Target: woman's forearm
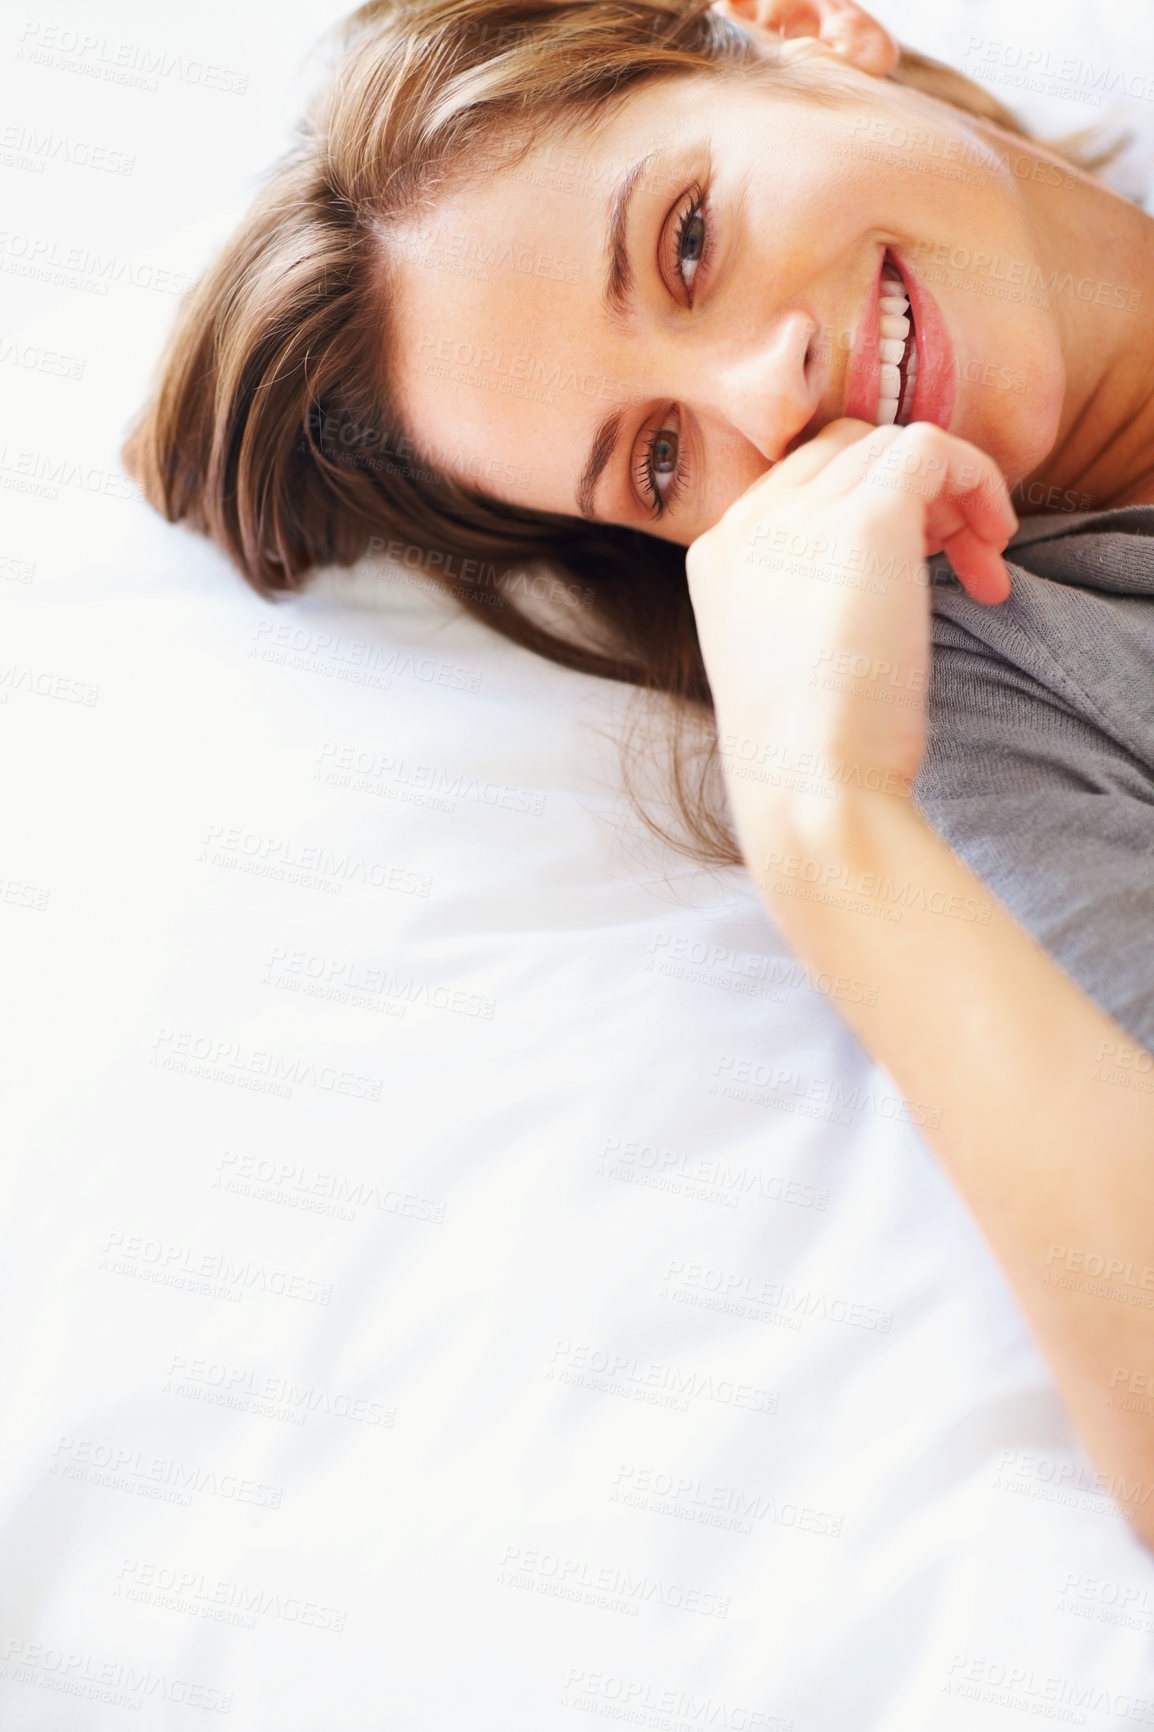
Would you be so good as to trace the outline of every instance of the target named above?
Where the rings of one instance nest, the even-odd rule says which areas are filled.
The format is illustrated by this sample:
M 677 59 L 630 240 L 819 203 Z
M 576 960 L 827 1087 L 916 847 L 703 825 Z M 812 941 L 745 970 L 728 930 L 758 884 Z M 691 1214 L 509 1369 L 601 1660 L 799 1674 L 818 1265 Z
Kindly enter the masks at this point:
M 1127 1400 L 1130 1391 L 1154 1390 L 1154 1308 L 1119 1303 L 1096 1284 L 1062 1275 L 1088 1258 L 1119 1271 L 1154 1270 L 1154 1096 L 1109 1082 L 1110 1058 L 1136 1045 L 1020 926 L 933 830 L 911 801 L 874 794 L 831 792 L 829 796 L 788 796 L 739 817 L 744 853 L 767 910 L 800 956 L 813 969 L 850 973 L 876 987 L 873 1003 L 845 1003 L 841 1011 L 868 1051 L 887 1069 L 909 1103 L 919 1103 L 925 1134 L 997 1255 L 1062 1391 L 1080 1435 L 1111 1491 L 1149 1546 L 1154 1540 L 1154 1402 Z

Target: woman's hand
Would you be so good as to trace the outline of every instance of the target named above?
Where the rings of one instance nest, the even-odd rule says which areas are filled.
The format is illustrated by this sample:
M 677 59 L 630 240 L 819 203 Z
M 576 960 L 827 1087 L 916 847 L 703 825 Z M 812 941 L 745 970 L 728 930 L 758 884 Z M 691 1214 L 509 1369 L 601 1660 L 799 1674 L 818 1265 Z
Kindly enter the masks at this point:
M 969 594 L 982 603 L 1001 602 L 1011 584 L 1001 553 L 1017 526 L 1005 480 L 991 458 L 970 444 L 928 423 L 874 428 L 861 421 L 841 418 L 763 475 L 687 553 L 689 590 L 716 710 L 724 763 L 743 772 L 727 778 L 739 834 L 744 804 L 754 802 L 761 822 L 775 787 L 797 788 L 799 772 L 810 791 L 833 796 L 844 786 L 908 793 L 924 752 L 924 711 L 931 648 L 926 557 L 944 550 Z

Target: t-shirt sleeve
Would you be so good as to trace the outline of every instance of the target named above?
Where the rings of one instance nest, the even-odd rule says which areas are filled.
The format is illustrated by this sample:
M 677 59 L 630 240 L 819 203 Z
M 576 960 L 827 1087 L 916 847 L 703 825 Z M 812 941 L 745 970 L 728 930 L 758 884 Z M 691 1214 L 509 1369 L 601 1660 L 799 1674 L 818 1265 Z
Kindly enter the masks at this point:
M 999 649 L 976 634 L 991 629 L 967 597 L 946 602 L 943 617 L 935 617 L 927 750 L 914 790 L 916 802 L 933 826 L 1012 914 L 1145 1052 L 1101 1055 L 1103 1065 L 1115 1065 L 1121 1086 L 1154 1086 L 1154 926 L 1154 774 L 1149 761 L 1113 735 L 1096 701 L 1080 701 L 1076 665 L 1054 690 L 1018 657 Z M 1150 609 L 1151 686 L 1154 690 L 1154 602 L 1129 603 Z M 1128 646 L 1126 678 L 1134 678 L 1132 641 Z

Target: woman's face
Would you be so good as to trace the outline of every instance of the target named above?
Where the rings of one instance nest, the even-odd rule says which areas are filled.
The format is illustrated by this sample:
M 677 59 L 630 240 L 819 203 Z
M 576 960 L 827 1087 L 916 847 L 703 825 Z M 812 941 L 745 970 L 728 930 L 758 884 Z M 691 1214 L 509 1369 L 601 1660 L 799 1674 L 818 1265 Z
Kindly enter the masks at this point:
M 889 82 L 845 71 L 862 95 L 830 105 L 759 78 L 692 75 L 639 86 L 598 127 L 539 142 L 522 161 L 450 191 L 404 235 L 393 305 L 393 385 L 408 432 L 439 468 L 517 506 L 626 525 L 688 545 L 771 465 L 837 417 L 879 418 L 881 340 L 904 342 L 901 324 L 880 329 L 883 262 L 897 265 L 909 294 L 918 355 L 916 394 L 899 419 L 933 420 L 989 452 L 1012 480 L 1030 473 L 1057 437 L 1065 378 L 1056 317 L 1028 286 L 1044 275 L 1019 172 L 994 156 L 968 121 Z

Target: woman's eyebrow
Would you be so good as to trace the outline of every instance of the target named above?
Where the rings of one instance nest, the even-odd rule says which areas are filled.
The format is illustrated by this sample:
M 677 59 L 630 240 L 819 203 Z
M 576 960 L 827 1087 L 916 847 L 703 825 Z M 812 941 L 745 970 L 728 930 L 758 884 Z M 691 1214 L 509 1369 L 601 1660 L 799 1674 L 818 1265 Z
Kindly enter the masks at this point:
M 621 318 L 627 318 L 631 311 L 630 301 L 634 280 L 627 244 L 628 223 L 631 199 L 642 174 L 656 153 L 650 152 L 629 169 L 617 188 L 610 210 L 607 241 L 609 264 L 603 299 L 610 312 Z
M 595 434 L 590 450 L 589 458 L 577 486 L 576 497 L 579 513 L 583 518 L 595 519 L 594 498 L 598 484 L 616 449 L 623 417 L 623 411 L 614 411 L 601 422 Z

